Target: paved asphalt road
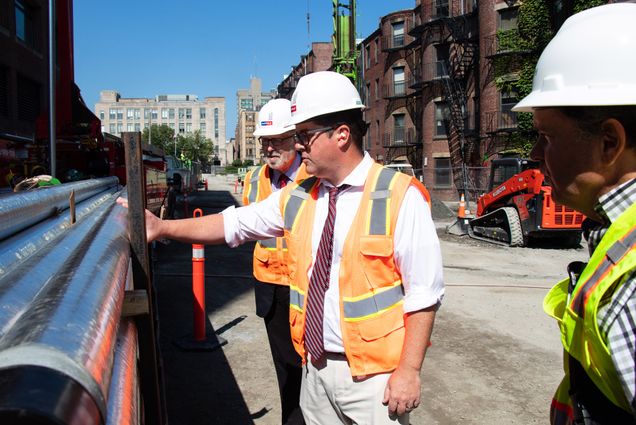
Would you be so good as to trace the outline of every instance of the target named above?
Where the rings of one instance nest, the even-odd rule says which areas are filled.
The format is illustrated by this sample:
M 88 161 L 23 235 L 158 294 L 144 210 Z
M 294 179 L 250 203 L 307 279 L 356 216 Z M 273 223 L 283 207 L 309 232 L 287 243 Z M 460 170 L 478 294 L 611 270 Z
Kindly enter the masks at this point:
M 506 248 L 444 234 L 443 229 L 449 218 L 443 217 L 438 223 L 445 265 L 446 296 L 436 321 L 432 347 L 428 352 L 422 373 L 422 405 L 411 416 L 411 424 L 546 424 L 549 401 L 560 378 L 560 349 L 556 326 L 542 313 L 541 302 L 549 286 L 563 276 L 567 262 L 585 258 L 585 249 Z M 154 278 L 160 327 L 159 332 L 169 423 L 173 425 L 220 424 L 240 424 L 275 425 L 281 423 L 277 386 L 262 320 L 255 315 L 251 270 L 252 243 L 233 250 L 223 246 L 206 248 L 206 301 L 208 342 L 215 343 L 217 334 L 228 342 L 222 348 L 210 351 L 186 351 L 177 344 L 190 341 L 192 332 L 191 246 L 173 242 L 167 245 L 157 244 L 153 255 Z M 205 214 L 215 213 L 230 205 L 238 203 L 231 177 L 209 177 L 209 191 L 196 193 L 188 198 L 189 213 L 195 207 L 201 207 Z

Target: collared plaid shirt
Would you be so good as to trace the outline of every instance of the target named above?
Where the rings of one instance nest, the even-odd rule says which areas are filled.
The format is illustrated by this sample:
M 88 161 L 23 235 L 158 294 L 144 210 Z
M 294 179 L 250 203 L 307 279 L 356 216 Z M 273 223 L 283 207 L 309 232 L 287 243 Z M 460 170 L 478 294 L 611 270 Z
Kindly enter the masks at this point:
M 622 384 L 626 396 L 636 417 L 636 269 L 624 274 L 620 288 L 602 301 L 597 316 L 598 326 L 608 345 L 614 365 Z M 592 254 L 609 227 L 623 212 L 636 202 L 636 178 L 614 189 L 601 197 L 595 210 L 603 218 L 603 223 L 596 223 L 591 226 L 586 222 L 588 229 L 583 232 L 588 243 L 590 255 Z

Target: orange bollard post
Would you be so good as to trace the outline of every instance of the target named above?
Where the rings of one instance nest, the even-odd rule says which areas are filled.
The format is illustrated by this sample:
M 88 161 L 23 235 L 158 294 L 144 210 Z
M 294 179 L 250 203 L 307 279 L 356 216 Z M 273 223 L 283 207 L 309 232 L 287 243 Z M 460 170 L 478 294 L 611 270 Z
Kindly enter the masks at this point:
M 204 245 L 198 244 L 192 244 L 192 281 L 193 303 L 193 307 L 194 341 L 204 341 L 206 334 L 205 291 L 205 260 Z M 197 208 L 193 215 L 195 218 L 203 215 L 202 209 Z
M 205 191 L 208 191 L 208 182 L 207 177 L 204 181 L 204 185 Z
M 193 333 L 176 339 L 174 342 L 178 347 L 185 351 L 212 351 L 226 344 L 227 340 L 213 332 L 208 334 L 206 331 L 206 325 L 207 321 L 205 305 L 205 253 L 203 244 L 192 244 L 192 283 L 193 305 Z M 203 216 L 203 212 L 200 208 L 196 208 L 193 214 L 195 218 Z
M 237 194 L 238 192 L 238 180 L 236 180 L 234 186 L 234 194 Z

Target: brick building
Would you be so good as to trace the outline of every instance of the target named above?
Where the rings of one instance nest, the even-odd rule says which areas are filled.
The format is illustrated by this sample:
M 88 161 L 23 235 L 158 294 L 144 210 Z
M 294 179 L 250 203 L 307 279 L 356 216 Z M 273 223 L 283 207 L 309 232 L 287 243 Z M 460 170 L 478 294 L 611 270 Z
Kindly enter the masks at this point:
M 310 51 L 306 55 L 302 55 L 299 63 L 293 67 L 290 73 L 284 77 L 282 82 L 277 86 L 278 97 L 291 99 L 292 94 L 295 89 L 299 79 L 304 75 L 314 72 L 327 70 L 331 68 L 332 62 L 332 58 L 333 46 L 331 42 L 314 42 Z
M 360 87 L 366 106 L 365 119 L 370 127 L 364 145 L 375 159 L 382 162 L 409 162 L 435 197 L 442 200 L 456 200 L 458 191 L 468 190 L 474 195 L 484 190 L 485 175 L 484 160 L 497 152 L 505 135 L 516 128 L 516 115 L 509 110 L 517 100 L 515 93 L 499 93 L 492 80 L 492 58 L 497 55 L 496 32 L 516 27 L 518 2 L 493 0 L 477 2 L 473 0 L 416 0 L 414 9 L 393 12 L 381 18 L 379 28 L 361 42 L 360 68 L 362 72 Z M 512 69 L 508 78 L 516 78 Z

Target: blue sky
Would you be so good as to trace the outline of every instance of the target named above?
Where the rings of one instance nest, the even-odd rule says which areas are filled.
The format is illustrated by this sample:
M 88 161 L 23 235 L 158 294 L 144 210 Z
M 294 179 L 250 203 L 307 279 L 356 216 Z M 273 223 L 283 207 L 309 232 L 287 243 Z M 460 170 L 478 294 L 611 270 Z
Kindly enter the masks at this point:
M 273 89 L 308 50 L 307 11 L 310 15 L 310 38 L 312 42 L 332 40 L 332 2 L 328 0 L 227 1 L 195 0 L 170 1 L 166 0 L 112 0 L 106 1 L 78 0 L 74 5 L 75 79 L 88 106 L 92 109 L 99 98 L 99 90 L 115 89 L 124 97 L 153 97 L 158 94 L 196 94 L 201 99 L 207 96 L 224 96 L 226 100 L 226 138 L 233 137 L 236 120 L 236 91 L 241 88 L 248 88 L 251 75 L 262 79 L 263 90 Z M 378 27 L 380 17 L 397 10 L 414 8 L 416 0 L 357 0 L 357 33 L 359 38 L 365 38 Z

